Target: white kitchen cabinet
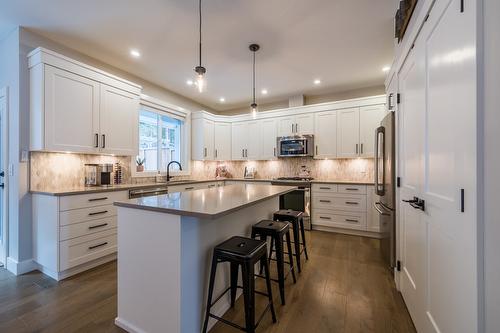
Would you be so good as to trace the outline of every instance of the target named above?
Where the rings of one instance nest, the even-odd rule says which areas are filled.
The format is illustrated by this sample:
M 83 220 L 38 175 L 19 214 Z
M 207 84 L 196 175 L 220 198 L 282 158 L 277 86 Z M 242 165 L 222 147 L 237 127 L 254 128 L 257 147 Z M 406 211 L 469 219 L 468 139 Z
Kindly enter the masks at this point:
M 232 160 L 246 160 L 250 159 L 255 160 L 259 159 L 261 154 L 261 127 L 259 121 L 250 121 L 246 122 L 232 123 Z
M 48 50 L 38 48 L 29 54 L 30 88 L 30 151 L 50 151 L 98 154 L 113 154 L 125 156 L 136 156 L 138 151 L 138 117 L 140 86 Z
M 138 96 L 116 88 L 107 85 L 101 84 L 100 89 L 100 108 L 99 112 L 100 136 L 100 152 L 108 154 L 134 156 L 138 155 L 138 120 L 139 100 Z
M 337 111 L 337 158 L 353 158 L 359 156 L 359 108 L 350 108 Z
M 269 119 L 265 119 L 261 121 L 261 154 L 260 159 L 265 160 L 271 160 L 277 158 L 277 126 L 277 121 L 274 117 Z
M 215 160 L 222 160 L 222 161 L 231 159 L 231 124 L 224 122 L 215 122 L 214 129 L 214 154 Z
M 278 126 L 279 130 L 278 132 L 279 136 L 290 136 L 297 135 L 314 134 L 314 116 L 311 112 L 307 114 L 302 114 L 294 116 L 280 117 L 278 119 Z
M 215 125 L 214 121 L 207 119 L 201 118 L 192 120 L 192 160 L 211 160 L 215 159 L 214 144 L 214 139 Z
M 384 105 L 376 105 L 374 106 L 360 107 L 359 112 L 359 130 L 360 142 L 359 155 L 362 157 L 374 157 L 375 133 L 376 128 L 380 126 L 380 122 L 384 117 L 386 113 L 386 109 Z
M 314 158 L 337 158 L 337 111 L 326 111 L 324 112 L 319 112 L 315 114 L 315 151 Z
M 99 102 L 100 84 L 87 78 L 52 66 L 41 64 L 32 69 L 30 82 L 32 95 L 31 102 L 32 117 L 30 126 L 32 131 L 31 142 L 32 150 L 84 152 L 98 152 L 99 120 Z

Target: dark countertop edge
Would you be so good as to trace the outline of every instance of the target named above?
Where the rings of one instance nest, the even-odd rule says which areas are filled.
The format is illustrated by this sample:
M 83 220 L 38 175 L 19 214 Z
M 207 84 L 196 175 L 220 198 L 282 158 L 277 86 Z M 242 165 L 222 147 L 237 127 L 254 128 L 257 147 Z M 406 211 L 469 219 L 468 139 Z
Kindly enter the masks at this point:
M 156 207 L 140 205 L 122 201 L 114 202 L 113 205 L 115 206 L 127 208 L 144 210 L 168 214 L 174 215 L 194 217 L 202 219 L 217 219 L 226 215 L 228 215 L 234 212 L 248 207 L 281 195 L 294 191 L 297 188 L 292 186 L 287 186 L 289 189 L 275 193 L 275 194 L 264 197 L 227 210 L 216 214 L 211 214 L 196 212 Z
M 30 194 L 37 194 L 55 196 L 65 196 L 86 194 L 121 191 L 127 191 L 131 189 L 142 189 L 166 186 L 188 185 L 189 184 L 223 181 L 271 182 L 273 179 L 255 179 L 233 178 L 226 178 L 224 179 L 209 179 L 205 180 L 181 181 L 173 184 L 159 183 L 129 184 L 107 187 L 108 188 L 93 187 L 78 189 L 71 189 L 58 191 L 42 190 L 30 190 Z M 362 185 L 374 185 L 374 183 L 370 182 L 344 181 L 326 180 L 312 180 L 310 184 L 339 184 Z

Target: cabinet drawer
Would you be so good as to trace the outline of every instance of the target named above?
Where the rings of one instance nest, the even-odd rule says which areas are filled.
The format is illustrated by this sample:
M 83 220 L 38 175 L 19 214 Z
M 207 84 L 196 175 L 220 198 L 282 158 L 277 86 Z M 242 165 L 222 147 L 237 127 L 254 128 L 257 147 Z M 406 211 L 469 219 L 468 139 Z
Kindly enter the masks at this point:
M 60 271 L 62 271 L 116 252 L 117 248 L 117 240 L 116 229 L 110 229 L 112 230 L 105 231 L 101 233 L 80 237 L 60 242 Z
M 337 193 L 338 191 L 338 185 L 336 184 L 312 184 L 312 192 L 315 193 Z
M 354 194 L 366 194 L 366 185 L 355 185 L 339 184 L 338 187 L 338 191 L 339 193 Z
M 116 192 L 108 192 L 87 194 L 68 196 L 61 196 L 59 206 L 60 211 L 63 211 L 75 209 L 100 206 L 113 204 L 113 202 L 128 199 L 128 191 L 120 191 Z
M 62 241 L 78 237 L 92 234 L 101 232 L 107 230 L 113 229 L 117 227 L 117 216 L 106 218 L 89 221 L 61 226 L 60 229 L 59 240 Z
M 312 216 L 312 223 L 316 225 L 320 225 L 334 227 L 351 229 L 362 230 L 366 230 L 366 213 L 349 213 L 337 212 L 326 210 L 314 210 Z
M 317 195 L 319 194 L 313 196 L 313 209 L 325 209 L 347 211 L 355 211 L 366 212 L 366 196 L 360 195 L 343 195 L 339 194 L 335 195 Z
M 116 207 L 112 205 L 105 205 L 107 206 L 102 206 L 86 208 L 64 211 L 59 213 L 60 226 L 83 222 L 87 221 L 96 220 L 113 216 L 116 216 Z

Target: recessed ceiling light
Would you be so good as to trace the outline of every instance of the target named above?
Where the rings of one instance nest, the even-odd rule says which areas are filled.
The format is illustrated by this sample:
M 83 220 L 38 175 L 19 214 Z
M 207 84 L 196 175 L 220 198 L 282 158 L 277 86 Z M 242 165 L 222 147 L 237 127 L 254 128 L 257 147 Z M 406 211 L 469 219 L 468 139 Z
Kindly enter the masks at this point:
M 317 85 L 321 84 L 321 80 L 319 79 L 315 79 L 314 82 L 315 85 Z
M 225 98 L 224 97 L 220 97 L 219 100 L 221 103 L 225 102 Z
M 187 80 L 186 84 L 190 86 L 191 86 L 195 83 L 191 80 Z
M 389 66 L 384 66 L 382 69 L 383 72 L 387 72 L 392 68 Z
M 262 89 L 261 92 L 263 95 L 267 95 L 268 94 L 268 90 L 266 89 Z
M 141 55 L 141 53 L 136 49 L 131 49 L 130 51 L 130 55 L 135 58 L 139 58 Z

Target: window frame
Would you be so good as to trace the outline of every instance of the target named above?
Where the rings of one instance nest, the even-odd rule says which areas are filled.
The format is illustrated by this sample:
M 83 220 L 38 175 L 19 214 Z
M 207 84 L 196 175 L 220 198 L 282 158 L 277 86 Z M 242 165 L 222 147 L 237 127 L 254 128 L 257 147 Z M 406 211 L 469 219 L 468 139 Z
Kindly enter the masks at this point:
M 191 173 L 191 120 L 190 111 L 184 109 L 184 108 L 169 104 L 146 95 L 141 95 L 140 104 L 140 108 L 137 115 L 137 127 L 140 124 L 139 119 L 141 111 L 145 111 L 152 112 L 157 114 L 180 120 L 184 123 L 181 129 L 180 139 L 181 143 L 181 151 L 182 171 L 171 171 L 170 176 L 189 176 Z M 158 171 L 149 171 L 137 172 L 136 167 L 136 160 L 137 156 L 131 159 L 131 174 L 132 178 L 154 177 L 158 175 Z M 162 126 L 157 126 L 159 138 L 161 138 Z M 165 176 L 167 171 L 160 171 L 160 176 Z M 161 149 L 158 149 L 158 155 L 161 155 Z M 138 138 L 138 146 L 140 143 L 140 138 Z M 158 160 L 160 160 L 160 156 L 158 156 Z

